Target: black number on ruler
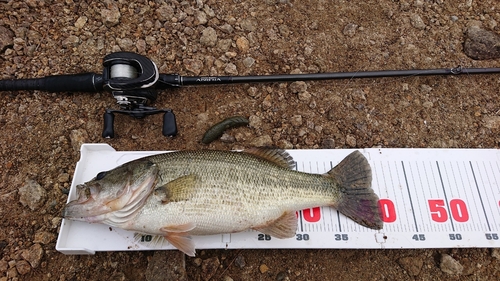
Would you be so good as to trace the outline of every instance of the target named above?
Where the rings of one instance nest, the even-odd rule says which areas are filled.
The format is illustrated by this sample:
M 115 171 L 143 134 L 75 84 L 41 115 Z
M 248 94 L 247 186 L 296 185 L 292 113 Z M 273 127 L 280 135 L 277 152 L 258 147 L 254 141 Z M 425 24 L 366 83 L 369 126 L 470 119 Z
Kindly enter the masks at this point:
M 150 235 L 144 235 L 142 236 L 141 237 L 141 242 L 151 242 L 152 240 L 152 236 Z
M 299 241 L 308 241 L 310 239 L 309 234 L 296 234 L 296 240 Z
M 412 238 L 413 240 L 418 241 L 425 241 L 426 239 L 425 234 L 414 234 Z
M 487 240 L 499 240 L 499 237 L 497 233 L 486 233 L 485 235 Z
M 348 235 L 349 234 L 335 234 L 335 240 L 338 241 L 347 241 L 349 240 Z
M 449 234 L 449 239 L 452 240 L 462 240 L 462 238 L 461 234 Z
M 266 234 L 258 234 L 258 240 L 261 241 L 269 241 L 271 240 L 271 236 Z

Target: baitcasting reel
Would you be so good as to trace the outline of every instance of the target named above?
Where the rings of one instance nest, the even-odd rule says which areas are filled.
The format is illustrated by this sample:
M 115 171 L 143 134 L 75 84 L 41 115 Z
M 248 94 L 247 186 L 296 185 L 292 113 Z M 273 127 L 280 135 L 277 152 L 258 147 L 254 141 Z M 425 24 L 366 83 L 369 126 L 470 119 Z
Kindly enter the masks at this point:
M 155 109 L 157 108 L 146 106 L 155 101 L 157 97 L 157 92 L 153 87 L 159 78 L 158 68 L 154 62 L 147 58 L 134 53 L 122 52 L 111 54 L 105 57 L 103 62 L 104 68 L 102 77 L 104 88 L 111 90 L 113 96 L 121 108 L 120 110 L 107 109 L 104 115 L 104 127 L 102 136 L 106 138 L 114 138 L 114 132 L 113 128 L 114 118 L 114 113 L 126 114 L 136 118 L 143 118 L 149 115 L 164 113 L 162 134 L 165 136 L 174 136 L 178 133 L 174 113 L 169 109 Z

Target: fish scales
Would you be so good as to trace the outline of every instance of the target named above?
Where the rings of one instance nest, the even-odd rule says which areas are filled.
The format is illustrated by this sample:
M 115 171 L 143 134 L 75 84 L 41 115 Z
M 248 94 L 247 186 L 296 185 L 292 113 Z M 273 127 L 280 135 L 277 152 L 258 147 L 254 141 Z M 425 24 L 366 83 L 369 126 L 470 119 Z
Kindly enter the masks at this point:
M 251 226 L 262 225 L 280 216 L 287 211 L 292 211 L 332 203 L 332 198 L 339 198 L 339 189 L 334 187 L 336 183 L 321 175 L 309 174 L 295 171 L 274 165 L 255 157 L 241 153 L 236 153 L 216 151 L 184 151 L 149 157 L 150 161 L 158 165 L 160 171 L 158 187 L 182 176 L 193 175 L 197 177 L 196 185 L 190 189 L 190 194 L 184 194 L 190 200 L 168 203 L 161 207 L 162 212 L 158 212 L 154 205 L 154 201 L 149 201 L 138 215 L 137 221 L 145 221 L 144 225 L 159 224 L 166 225 L 193 221 L 197 227 L 191 231 L 193 235 L 236 232 L 247 229 Z M 217 159 L 217 165 L 213 164 L 213 159 Z

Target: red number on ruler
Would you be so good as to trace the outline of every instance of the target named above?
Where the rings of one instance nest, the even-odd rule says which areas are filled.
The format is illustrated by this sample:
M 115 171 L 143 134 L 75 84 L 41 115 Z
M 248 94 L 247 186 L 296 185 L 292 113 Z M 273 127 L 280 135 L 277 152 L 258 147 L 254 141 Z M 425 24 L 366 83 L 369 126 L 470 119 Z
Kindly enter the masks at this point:
M 431 217 L 433 221 L 440 222 L 440 223 L 445 222 L 448 220 L 448 215 L 445 207 L 445 203 L 444 200 L 440 199 L 430 199 L 432 200 L 428 200 L 429 208 L 431 213 Z
M 466 204 L 463 200 L 459 199 L 454 199 L 450 201 L 450 208 L 451 214 L 454 220 L 458 222 L 466 222 L 469 220 L 469 216 Z
M 396 212 L 394 204 L 390 199 L 380 199 L 378 202 L 379 207 L 382 221 L 387 223 L 391 223 L 396 221 Z
M 445 205 L 445 201 L 442 199 L 429 199 L 428 202 L 432 220 L 436 222 L 440 222 L 440 223 L 448 221 L 448 214 Z M 449 203 L 452 218 L 458 222 L 467 222 L 469 219 L 469 215 L 466 204 L 463 200 L 459 199 L 452 199 Z
M 304 219 L 308 222 L 315 223 L 313 222 L 318 222 L 321 218 L 320 208 L 318 207 L 317 207 L 310 209 L 306 209 L 302 211 Z

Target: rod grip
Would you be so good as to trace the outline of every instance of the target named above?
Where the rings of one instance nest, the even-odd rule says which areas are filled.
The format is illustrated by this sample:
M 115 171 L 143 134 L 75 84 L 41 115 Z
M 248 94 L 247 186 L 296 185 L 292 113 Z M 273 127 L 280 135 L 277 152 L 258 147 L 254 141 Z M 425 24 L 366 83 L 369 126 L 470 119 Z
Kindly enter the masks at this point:
M 40 78 L 9 80 L 0 80 L 0 91 L 36 90 L 51 92 L 97 92 L 103 90 L 103 81 L 102 76 L 95 73 L 81 73 L 83 74 L 65 75 L 57 75 Z

